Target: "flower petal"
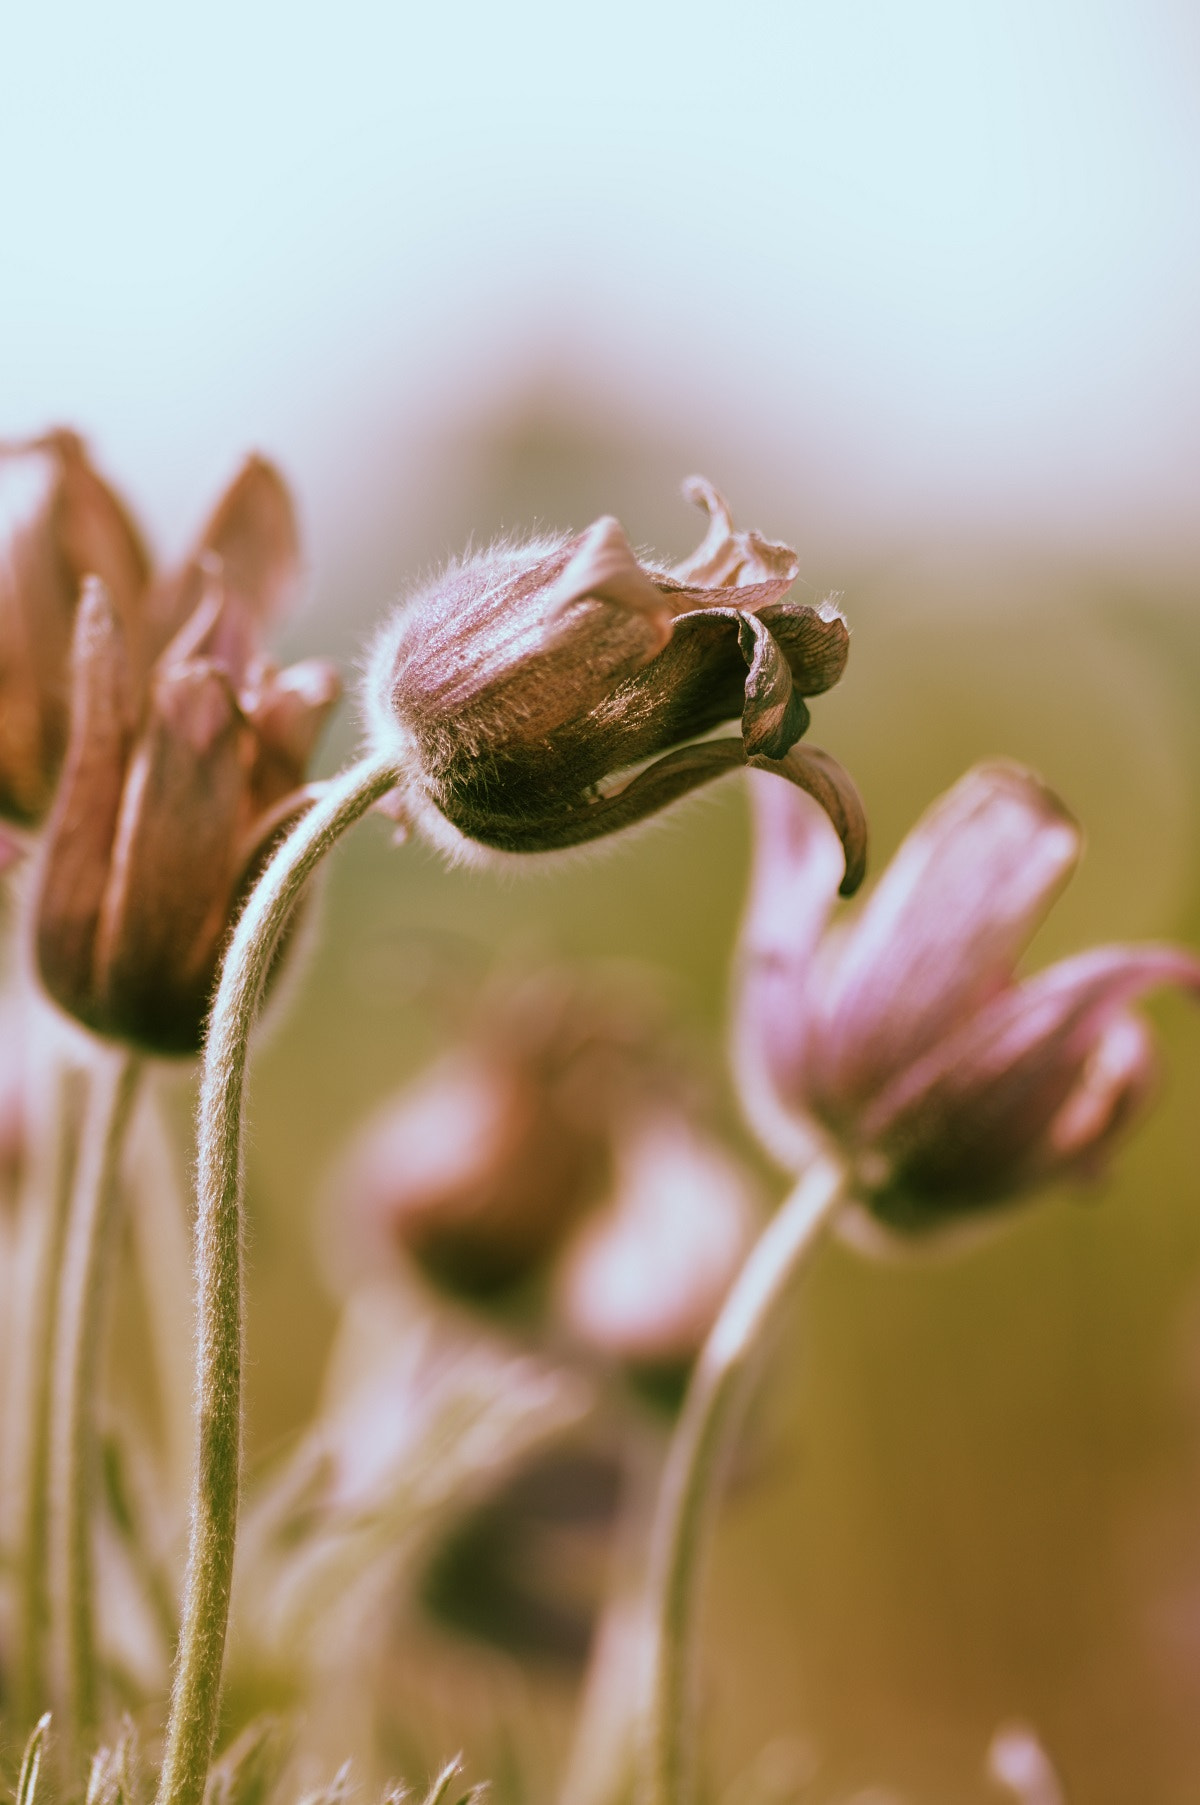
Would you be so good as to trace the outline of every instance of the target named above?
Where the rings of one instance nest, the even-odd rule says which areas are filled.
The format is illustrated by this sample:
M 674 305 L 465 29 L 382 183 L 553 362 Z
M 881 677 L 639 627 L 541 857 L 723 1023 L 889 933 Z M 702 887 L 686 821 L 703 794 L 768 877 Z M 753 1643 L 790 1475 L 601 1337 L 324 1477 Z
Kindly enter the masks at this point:
M 615 1195 L 610 1205 L 585 1217 L 563 1254 L 554 1285 L 557 1311 L 579 1340 L 605 1357 L 653 1367 L 686 1363 L 699 1351 L 753 1237 L 762 1211 L 747 1176 L 720 1144 L 699 1132 L 685 1117 L 663 1113 L 634 1126 L 618 1149 Z
M 297 585 L 300 569 L 298 530 L 290 492 L 276 467 L 260 457 L 249 457 L 220 500 L 184 568 L 160 585 L 152 599 L 155 654 L 175 635 L 200 604 L 214 577 L 219 578 L 233 613 L 246 617 L 247 632 L 254 638 L 284 611 Z M 235 682 L 241 682 L 241 671 L 235 670 Z
M 1116 1129 L 1148 1077 L 1147 1055 L 1142 1045 L 1108 1046 L 1109 1076 L 1095 1065 L 1104 1058 L 1104 1036 L 1129 1003 L 1152 988 L 1171 983 L 1200 994 L 1200 960 L 1177 947 L 1151 945 L 1102 947 L 1062 962 L 995 997 L 927 1057 L 892 1083 L 863 1117 L 862 1138 L 888 1157 L 896 1190 L 931 1211 L 982 1202 L 1072 1169 Z M 1080 1091 L 1091 1084 L 1097 1105 L 1088 1116 Z
M 796 1128 L 807 1086 L 815 957 L 845 869 L 845 855 L 829 818 L 812 798 L 772 775 L 751 771 L 748 781 L 754 826 L 754 856 L 748 902 L 739 935 L 735 985 L 734 1070 L 745 1115 L 768 1149 L 788 1168 L 803 1162 L 799 1156 L 811 1150 L 811 1135 Z
M 121 799 L 125 768 L 137 721 L 137 684 L 121 623 L 103 584 L 96 578 L 86 581 L 74 633 L 71 731 L 65 765 L 47 832 L 47 846 L 36 918 L 39 969 L 50 994 L 72 1013 L 91 994 L 93 949 Z
M 103 1025 L 108 1031 L 160 1051 L 195 1052 L 199 1045 L 219 944 L 224 936 L 234 879 L 234 845 L 243 808 L 250 734 L 223 669 L 196 659 L 158 670 L 147 720 L 129 765 L 95 948 L 95 989 Z
M 640 821 L 694 789 L 745 763 L 741 737 L 704 742 L 669 753 L 612 791 L 579 799 L 565 798 L 544 813 L 531 808 L 528 813 L 497 816 L 487 809 L 486 800 L 473 808 L 459 795 L 441 801 L 439 805 L 454 825 L 468 837 L 500 850 L 523 853 L 556 850 L 582 844 Z
M 791 671 L 779 645 L 761 621 L 752 615 L 741 615 L 738 626 L 738 645 L 747 666 L 742 715 L 743 741 L 748 758 L 759 755 L 774 759 L 781 759 L 806 730 L 810 720 L 809 711 L 794 688 Z
M 284 795 L 302 783 L 307 766 L 321 732 L 342 691 L 340 675 L 331 660 L 314 657 L 280 671 L 269 669 L 262 673 L 258 694 L 239 698 L 259 741 L 251 779 L 251 805 L 255 812 L 272 808 Z
M 729 505 L 719 491 L 702 475 L 686 478 L 682 488 L 686 499 L 703 509 L 710 516 L 706 536 L 695 552 L 670 570 L 670 576 L 689 587 L 737 587 L 745 584 L 793 582 L 798 570 L 798 560 L 793 548 L 767 540 L 756 532 L 735 530 Z
M 1000 762 L 977 766 L 933 806 L 904 841 L 857 920 L 846 931 L 820 1001 L 819 1052 L 814 1068 L 815 1099 L 835 1120 L 907 1068 L 1008 982 L 1016 959 L 1075 864 L 1081 843 L 1080 831 L 1062 803 L 1033 774 L 1017 766 Z
M 816 606 L 794 602 L 771 602 L 753 610 L 782 648 L 798 691 L 805 696 L 821 694 L 834 687 L 844 673 L 849 652 L 849 630 L 844 618 L 834 602 L 827 600 Z M 750 611 L 750 604 L 739 595 L 739 606 L 746 612 Z
M 660 590 L 639 563 L 618 520 L 605 515 L 585 530 L 561 575 L 548 587 L 544 601 L 546 623 L 551 623 L 577 602 L 589 598 L 607 601 L 646 617 L 654 624 L 658 638 L 657 651 L 671 636 L 673 611 Z
M 852 895 L 859 887 L 865 874 L 868 842 L 868 831 L 865 810 L 857 788 L 849 774 L 832 756 L 814 745 L 794 745 L 782 759 L 756 757 L 748 761 L 758 770 L 772 772 L 786 779 L 813 798 L 824 811 L 841 841 L 844 868 L 839 889 L 843 896 Z
M 135 529 L 116 497 L 89 466 L 81 440 L 69 432 L 57 432 L 37 441 L 0 448 L 0 814 L 32 825 L 48 808 L 68 737 L 69 660 L 74 620 L 84 577 L 91 573 L 103 579 L 128 636 L 147 573 L 145 553 Z
M 1040 1159 L 1046 1170 L 1073 1170 L 1091 1178 L 1100 1171 L 1110 1150 L 1142 1108 L 1153 1088 L 1158 1066 L 1152 1035 L 1146 1023 L 1137 1015 L 1121 1011 L 1105 1026 L 1086 1063 L 1076 1086 L 1047 1129 Z

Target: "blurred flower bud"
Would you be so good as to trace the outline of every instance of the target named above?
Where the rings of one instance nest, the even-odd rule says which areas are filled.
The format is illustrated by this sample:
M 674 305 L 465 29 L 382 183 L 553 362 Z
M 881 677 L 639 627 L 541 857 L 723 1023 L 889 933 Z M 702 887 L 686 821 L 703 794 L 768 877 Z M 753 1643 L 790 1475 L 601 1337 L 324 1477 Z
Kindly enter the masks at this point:
M 407 772 L 394 812 L 460 853 L 473 843 L 515 853 L 575 846 L 640 820 L 722 772 L 750 763 L 777 771 L 819 799 L 845 845 L 845 890 L 860 880 L 866 840 L 861 805 L 850 779 L 827 754 L 797 745 L 810 720 L 803 698 L 823 692 L 840 679 L 849 649 L 846 625 L 835 607 L 784 600 L 798 566 L 791 549 L 734 529 L 726 502 L 707 482 L 693 477 L 686 492 L 710 514 L 709 534 L 695 555 L 671 570 L 638 560 L 615 518 L 601 518 L 581 535 L 501 545 L 451 566 L 401 607 L 381 631 L 365 691 L 370 732 L 379 752 L 395 754 Z M 740 734 L 689 745 L 724 722 L 741 717 Z
M 783 1163 L 798 1167 L 814 1132 L 834 1135 L 852 1158 L 858 1190 L 878 1220 L 907 1231 L 927 1228 L 1056 1178 L 1096 1171 L 1143 1102 L 1154 1074 L 1150 1036 L 1128 1005 L 1155 985 L 1176 984 L 1200 991 L 1200 961 L 1183 950 L 1160 945 L 1096 948 L 1017 983 L 1015 962 L 1079 858 L 1081 832 L 1058 799 L 1030 773 L 1012 764 L 978 765 L 934 805 L 909 835 L 855 920 L 826 928 L 837 884 L 838 848 L 819 812 L 792 791 L 754 783 L 758 854 L 741 949 L 738 1067 L 747 1114 Z
M 339 693 L 338 675 L 324 659 L 278 671 L 260 652 L 262 633 L 296 583 L 298 550 L 290 497 L 278 473 L 261 459 L 250 459 L 225 495 L 185 567 L 168 580 L 124 594 L 95 579 L 86 586 L 74 637 L 71 727 L 66 763 L 52 818 L 37 914 L 37 956 L 45 987 L 61 1006 L 93 1030 L 161 1055 L 197 1052 L 223 944 L 237 908 L 277 836 L 309 803 L 304 771 L 321 727 Z
M 121 603 L 140 592 L 148 576 L 148 558 L 136 529 L 115 495 L 92 470 L 80 439 L 62 430 L 22 444 L 0 446 L 0 816 L 26 825 L 37 824 L 49 806 L 68 739 L 69 657 L 73 625 L 84 576 L 97 574 Z
M 604 1357 L 640 1368 L 667 1369 L 686 1366 L 700 1350 L 762 1221 L 763 1212 L 748 1175 L 720 1145 L 678 1112 L 659 1112 L 630 1127 L 619 1145 L 614 1193 L 610 1204 L 583 1221 L 564 1253 L 554 1287 L 559 1314 L 579 1341 Z
M 547 973 L 486 998 L 471 1034 L 384 1108 L 363 1130 L 338 1175 L 336 1197 L 356 1218 L 368 1247 L 389 1243 L 407 1250 L 436 1281 L 468 1296 L 485 1297 L 520 1282 L 550 1258 L 581 1214 L 597 1200 L 608 1181 L 610 1124 L 628 1096 L 655 1082 L 652 1019 L 624 996 L 605 994 L 563 974 Z

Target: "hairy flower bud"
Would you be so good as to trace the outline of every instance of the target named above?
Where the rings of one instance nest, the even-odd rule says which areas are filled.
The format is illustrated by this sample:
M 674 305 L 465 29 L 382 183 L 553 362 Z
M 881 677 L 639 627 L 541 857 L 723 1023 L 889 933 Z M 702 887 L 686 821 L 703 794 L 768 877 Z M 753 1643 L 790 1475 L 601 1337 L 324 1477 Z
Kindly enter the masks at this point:
M 686 490 L 711 516 L 708 535 L 696 554 L 670 570 L 638 559 L 615 518 L 601 518 L 581 535 L 502 545 L 454 564 L 404 604 L 382 630 L 372 659 L 366 694 L 369 730 L 379 752 L 396 755 L 406 773 L 395 812 L 460 853 L 472 843 L 514 853 L 570 847 L 628 826 L 730 769 L 751 764 L 776 771 L 815 796 L 831 816 L 845 848 L 845 891 L 857 887 L 865 854 L 865 822 L 849 776 L 827 754 L 798 745 L 810 719 L 804 699 L 836 684 L 846 664 L 849 634 L 837 608 L 785 600 L 798 568 L 792 549 L 734 529 L 726 502 L 707 482 L 693 477 Z M 713 740 L 700 737 L 740 716 L 740 734 Z
M 264 461 L 252 458 L 224 496 L 188 562 L 175 576 L 122 593 L 95 579 L 87 584 L 74 635 L 71 728 L 66 763 L 49 829 L 37 914 L 37 956 L 42 979 L 55 1001 L 91 1029 L 160 1055 L 197 1052 L 220 955 L 235 912 L 280 831 L 309 805 L 304 768 L 341 685 L 331 664 L 315 659 L 279 672 L 260 652 L 262 633 L 295 583 L 299 555 L 290 498 L 280 476 Z
M 116 496 L 92 470 L 80 439 L 62 430 L 35 441 L 0 447 L 0 816 L 25 825 L 37 824 L 49 806 L 67 741 L 69 702 L 69 656 L 74 620 L 85 575 L 96 574 L 122 602 L 141 591 L 148 577 L 148 557 L 135 527 Z
M 1200 960 L 1179 948 L 1157 945 L 1099 947 L 1016 982 L 1015 962 L 1078 859 L 1082 836 L 1060 801 L 1027 770 L 993 762 L 974 768 L 925 815 L 905 841 L 855 920 L 829 930 L 825 925 L 837 884 L 838 849 L 818 811 L 780 786 L 755 785 L 758 854 L 741 949 L 738 1068 L 747 1113 L 784 1164 L 799 1165 L 815 1130 L 836 1136 L 854 1161 L 858 1189 L 878 1219 L 896 1228 L 922 1230 L 1059 1177 L 1095 1171 L 1121 1135 L 1149 1090 L 1154 1062 L 1148 1032 L 1128 1006 L 1150 988 L 1171 983 L 1200 992 Z

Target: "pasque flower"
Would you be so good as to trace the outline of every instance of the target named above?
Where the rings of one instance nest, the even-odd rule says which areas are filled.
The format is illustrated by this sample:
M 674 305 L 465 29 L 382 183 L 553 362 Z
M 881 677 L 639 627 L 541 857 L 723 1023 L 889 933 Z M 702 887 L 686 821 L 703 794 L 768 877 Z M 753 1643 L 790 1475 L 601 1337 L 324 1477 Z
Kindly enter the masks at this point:
M 261 638 L 295 587 L 299 559 L 294 515 L 286 486 L 270 464 L 252 457 L 223 497 L 183 569 L 164 579 L 114 584 L 93 577 L 85 586 L 73 640 L 71 728 L 66 760 L 49 828 L 36 925 L 38 963 L 44 983 L 58 1004 L 95 1031 L 158 1054 L 197 1052 L 220 954 L 235 910 L 277 836 L 309 803 L 304 767 L 341 686 L 333 666 L 316 658 L 280 671 L 262 654 Z
M 695 554 L 671 569 L 637 558 L 616 519 L 603 517 L 581 534 L 497 546 L 452 565 L 400 607 L 376 642 L 366 692 L 370 732 L 379 752 L 395 754 L 407 773 L 395 811 L 460 852 L 472 843 L 514 853 L 573 846 L 620 829 L 728 770 L 748 763 L 773 769 L 818 798 L 845 842 L 845 891 L 860 880 L 866 844 L 861 806 L 849 778 L 827 754 L 798 745 L 810 719 L 804 700 L 836 684 L 845 666 L 849 637 L 839 610 L 785 599 L 798 570 L 792 549 L 734 529 L 726 502 L 706 481 L 693 477 L 685 490 L 711 517 L 707 536 Z M 741 733 L 713 740 L 700 737 L 740 716 Z
M 69 700 L 69 656 L 73 626 L 84 576 L 98 574 L 113 595 L 128 601 L 147 582 L 149 563 L 139 533 L 118 499 L 93 470 L 79 438 L 60 430 L 35 440 L 0 447 L 0 817 L 26 825 L 36 824 L 48 809 L 67 740 Z
M 785 786 L 754 783 L 757 861 L 741 943 L 737 1062 L 746 1110 L 784 1164 L 801 1164 L 807 1139 L 823 1132 L 839 1141 L 852 1162 L 857 1189 L 878 1219 L 896 1228 L 921 1230 L 1056 1178 L 1097 1170 L 1149 1091 L 1155 1063 L 1147 1028 L 1128 1006 L 1155 985 L 1174 984 L 1200 991 L 1200 961 L 1180 948 L 1153 944 L 1095 948 L 1018 982 L 1013 969 L 1033 930 L 1070 874 L 1081 850 L 1080 830 L 1059 800 L 1029 772 L 1010 763 L 978 765 L 934 805 L 908 837 L 855 919 L 828 928 L 841 854 L 818 810 Z

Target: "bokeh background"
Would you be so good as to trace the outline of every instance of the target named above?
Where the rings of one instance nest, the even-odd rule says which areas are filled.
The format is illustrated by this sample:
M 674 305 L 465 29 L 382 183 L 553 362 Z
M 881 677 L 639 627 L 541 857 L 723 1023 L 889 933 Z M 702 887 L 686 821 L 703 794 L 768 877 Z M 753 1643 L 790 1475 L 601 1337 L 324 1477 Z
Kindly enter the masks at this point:
M 1005 752 L 1038 766 L 1085 820 L 1089 856 L 1034 950 L 1040 960 L 1097 938 L 1200 935 L 1200 593 L 1200 14 L 1184 0 L 937 0 L 609 6 L 212 3 L 192 9 L 45 2 L 6 8 L 0 40 L 0 433 L 75 423 L 168 555 L 179 553 L 245 449 L 273 454 L 296 484 L 311 567 L 310 601 L 285 650 L 332 650 L 351 673 L 374 620 L 403 585 L 473 536 L 618 513 L 634 540 L 680 556 L 696 536 L 677 483 L 700 468 L 729 494 L 742 521 L 797 544 L 813 596 L 840 591 L 855 634 L 848 679 L 815 709 L 814 732 L 859 778 L 881 861 L 919 811 L 974 758 Z M 999 1720 L 1034 1721 L 1079 1802 L 1184 1801 L 1200 1796 L 1200 1023 L 1182 1002 L 1155 1005 L 1170 1068 L 1161 1110 L 1095 1193 L 1052 1199 L 968 1257 L 877 1267 L 832 1248 L 813 1274 L 771 1382 L 772 1457 L 723 1516 L 709 1599 L 705 1710 L 714 1797 L 739 1798 L 985 1800 L 981 1753 Z M 747 867 L 743 798 L 731 784 L 590 862 L 499 878 L 451 872 L 369 823 L 342 853 L 325 891 L 321 937 L 255 1079 L 251 1441 L 266 1450 L 302 1420 L 316 1391 L 335 1313 L 314 1215 L 322 1172 L 348 1129 L 437 1044 L 436 978 L 544 955 L 632 960 L 661 972 L 697 1045 L 720 1061 L 728 966 Z M 497 1758 L 487 1655 L 463 1648 L 457 1737 L 481 1766 Z M 520 1675 L 547 1795 L 571 1697 L 568 1676 Z M 328 746 L 329 763 L 355 740 L 348 708 Z

